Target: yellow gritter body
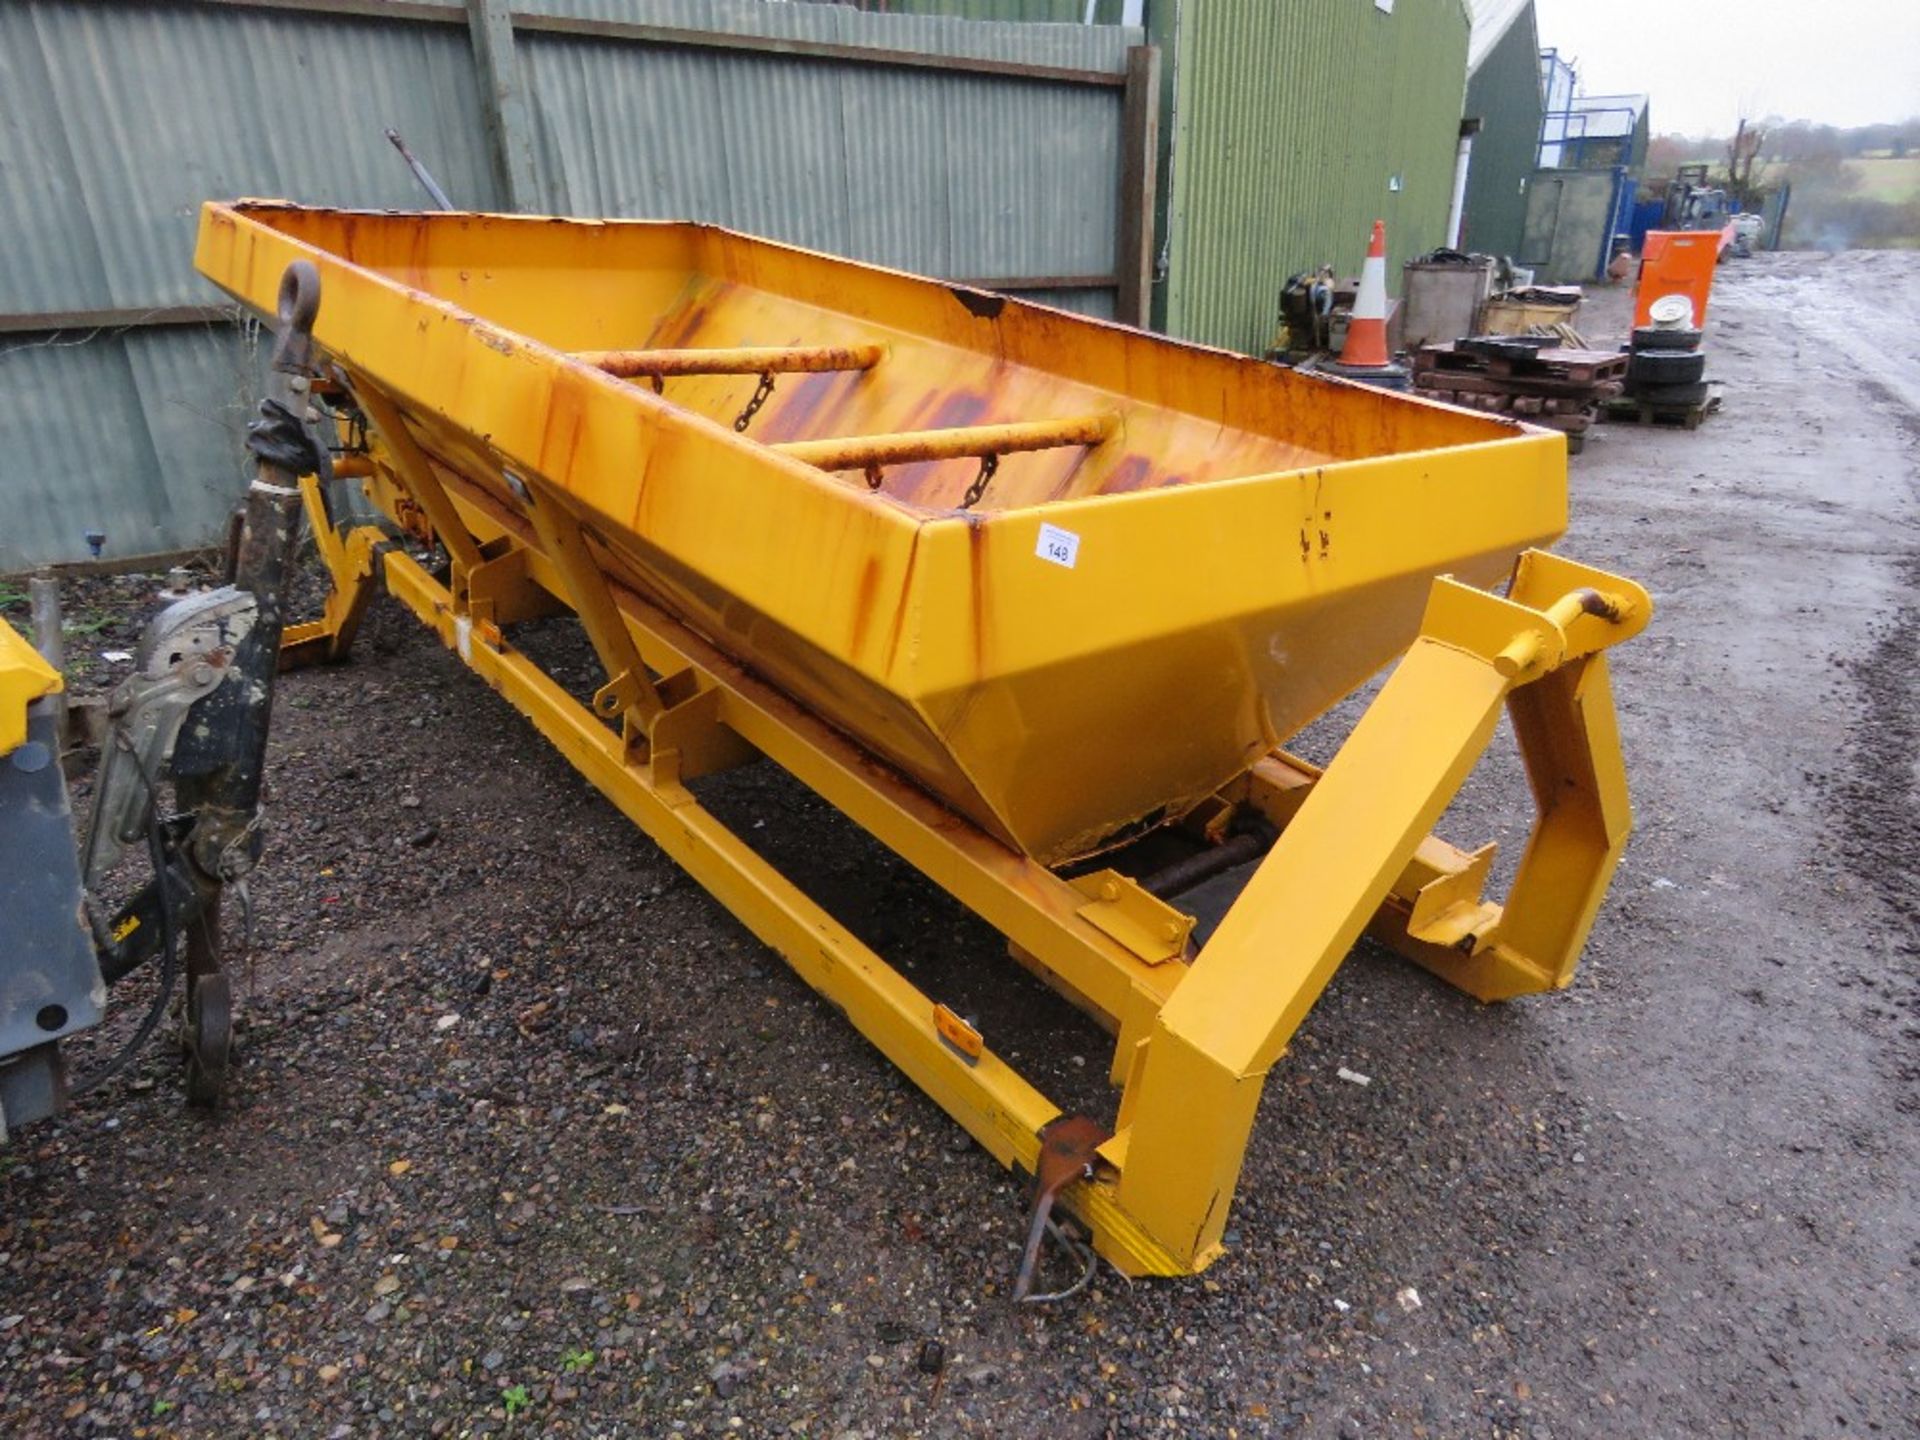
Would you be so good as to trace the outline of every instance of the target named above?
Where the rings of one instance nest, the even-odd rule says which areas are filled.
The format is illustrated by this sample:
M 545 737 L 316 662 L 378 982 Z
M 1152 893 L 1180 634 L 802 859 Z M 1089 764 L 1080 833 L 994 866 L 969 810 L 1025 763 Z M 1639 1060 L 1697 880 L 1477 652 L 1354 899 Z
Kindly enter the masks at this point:
M 283 267 L 306 258 L 322 276 L 315 338 L 337 369 L 329 400 L 364 421 L 365 452 L 342 461 L 392 523 L 444 546 L 452 573 L 440 583 L 372 526 L 335 525 L 319 483 L 304 482 L 335 590 L 323 620 L 288 631 L 287 663 L 343 655 L 376 574 L 644 828 L 1003 1161 L 1033 1170 L 1055 1109 L 960 1020 L 862 945 L 705 812 L 684 782 L 762 754 L 781 764 L 1003 932 L 1017 956 L 1113 1030 L 1120 1103 L 1091 1174 L 1063 1191 L 1102 1254 L 1127 1273 L 1189 1273 L 1215 1257 L 1263 1076 L 1362 929 L 1489 1000 L 1565 984 L 1624 841 L 1629 820 L 1602 649 L 1643 628 L 1651 607 L 1634 584 L 1537 551 L 1566 525 L 1565 450 L 1561 436 L 703 226 L 448 214 L 368 214 L 247 201 L 204 209 L 197 265 L 253 310 L 271 314 Z M 1492 852 L 1462 853 L 1427 834 L 1491 734 L 1510 705 L 1543 810 L 1505 911 L 1479 895 Z M 1159 826 L 1210 844 L 1252 821 L 1280 835 L 1204 948 L 1192 943 L 1193 918 L 1098 859 Z M 514 622 L 561 608 L 577 611 L 608 675 L 590 710 L 576 703 L 510 642 Z M 1397 656 L 1400 664 L 1324 777 L 1277 747 Z

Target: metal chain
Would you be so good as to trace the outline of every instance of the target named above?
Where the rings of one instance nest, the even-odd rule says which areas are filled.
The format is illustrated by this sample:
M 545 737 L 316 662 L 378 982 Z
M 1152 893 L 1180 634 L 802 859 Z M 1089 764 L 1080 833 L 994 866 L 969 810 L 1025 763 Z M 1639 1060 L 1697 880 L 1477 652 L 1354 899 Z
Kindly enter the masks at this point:
M 990 481 L 996 473 L 1000 457 L 994 453 L 989 453 L 982 456 L 979 472 L 963 496 L 961 508 L 967 509 L 978 503 L 983 496 Z
M 257 807 L 240 832 L 218 850 L 215 866 L 223 883 L 232 884 L 242 881 L 257 863 L 257 859 L 248 853 L 249 841 L 266 826 L 265 807 L 263 803 Z
M 752 397 L 734 421 L 734 429 L 738 432 L 744 432 L 773 391 L 775 380 L 774 374 L 770 371 L 762 374 Z

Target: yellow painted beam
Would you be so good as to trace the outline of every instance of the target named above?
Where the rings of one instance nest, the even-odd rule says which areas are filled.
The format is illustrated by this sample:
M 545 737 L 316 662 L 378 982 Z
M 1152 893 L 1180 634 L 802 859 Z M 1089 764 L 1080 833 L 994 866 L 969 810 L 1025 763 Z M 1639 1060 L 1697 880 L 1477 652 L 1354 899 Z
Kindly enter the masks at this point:
M 375 526 L 359 526 L 342 539 L 328 510 L 320 480 L 311 474 L 299 479 L 305 512 L 317 552 L 332 581 L 320 620 L 290 624 L 283 628 L 278 665 L 283 672 L 311 663 L 343 660 L 349 652 L 372 592 L 372 579 L 377 551 L 388 542 L 384 533 Z
M 1602 606 L 1557 597 L 1541 610 L 1442 580 L 1436 583 L 1423 632 L 1308 794 L 1151 1027 L 1123 1102 L 1124 1156 L 1120 1201 L 1160 1242 L 1195 1266 L 1217 1251 L 1267 1072 L 1370 920 L 1379 914 L 1488 742 L 1511 691 L 1522 745 L 1543 809 L 1521 877 L 1493 935 L 1510 934 L 1523 945 L 1473 965 L 1480 936 L 1464 937 L 1459 980 L 1473 990 L 1497 974 L 1519 980 L 1506 994 L 1562 982 L 1618 858 L 1625 831 L 1624 791 L 1608 784 L 1619 753 L 1602 669 L 1595 691 L 1582 689 L 1597 659 L 1578 659 L 1562 673 L 1549 671 L 1573 646 L 1563 625 L 1588 616 L 1624 635 L 1630 615 L 1645 623 L 1645 600 Z M 1416 959 L 1438 962 L 1445 947 L 1429 946 Z
M 426 516 L 439 542 L 445 548 L 458 573 L 472 568 L 480 559 L 476 546 L 450 505 L 429 458 L 407 426 L 398 406 L 379 387 L 363 381 L 354 387 L 353 394 L 390 459 L 394 473 Z
M 583 775 L 761 940 L 782 955 L 800 976 L 842 1010 L 852 1023 L 1003 1165 L 1036 1170 L 1041 1130 L 1061 1112 L 985 1044 L 977 1057 L 964 1058 L 940 1039 L 934 1002 L 863 944 L 677 785 L 661 790 L 622 742 L 529 658 L 508 646 L 461 636 L 451 594 L 403 553 L 386 556 L 386 586 L 474 670 L 523 714 Z M 1100 1237 L 1102 1253 L 1126 1273 L 1172 1275 L 1187 1269 L 1119 1208 L 1112 1178 L 1072 1186 L 1060 1200 Z

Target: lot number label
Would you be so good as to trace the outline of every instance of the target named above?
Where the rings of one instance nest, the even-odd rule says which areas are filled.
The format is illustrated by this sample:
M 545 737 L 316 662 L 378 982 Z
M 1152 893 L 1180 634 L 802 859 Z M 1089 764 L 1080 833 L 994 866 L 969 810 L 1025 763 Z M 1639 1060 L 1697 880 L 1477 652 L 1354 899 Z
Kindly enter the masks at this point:
M 1069 569 L 1076 567 L 1080 538 L 1077 534 L 1044 522 L 1040 528 L 1035 554 L 1040 558 Z

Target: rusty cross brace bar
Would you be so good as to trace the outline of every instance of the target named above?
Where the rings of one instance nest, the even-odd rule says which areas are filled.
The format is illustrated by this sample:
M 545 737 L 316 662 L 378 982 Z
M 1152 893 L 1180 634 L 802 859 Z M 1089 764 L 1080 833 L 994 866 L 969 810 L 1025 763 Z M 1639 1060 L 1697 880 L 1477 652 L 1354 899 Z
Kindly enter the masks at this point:
M 885 357 L 885 347 L 874 343 L 848 346 L 754 347 L 699 349 L 660 349 L 575 352 L 573 359 L 619 378 L 664 378 L 684 376 L 743 374 L 826 373 L 870 370 Z
M 955 459 L 1079 446 L 1097 446 L 1118 429 L 1117 415 L 1101 413 L 1050 421 L 1001 424 L 792 442 L 772 446 L 786 456 L 827 471 L 863 469 L 886 465 Z

